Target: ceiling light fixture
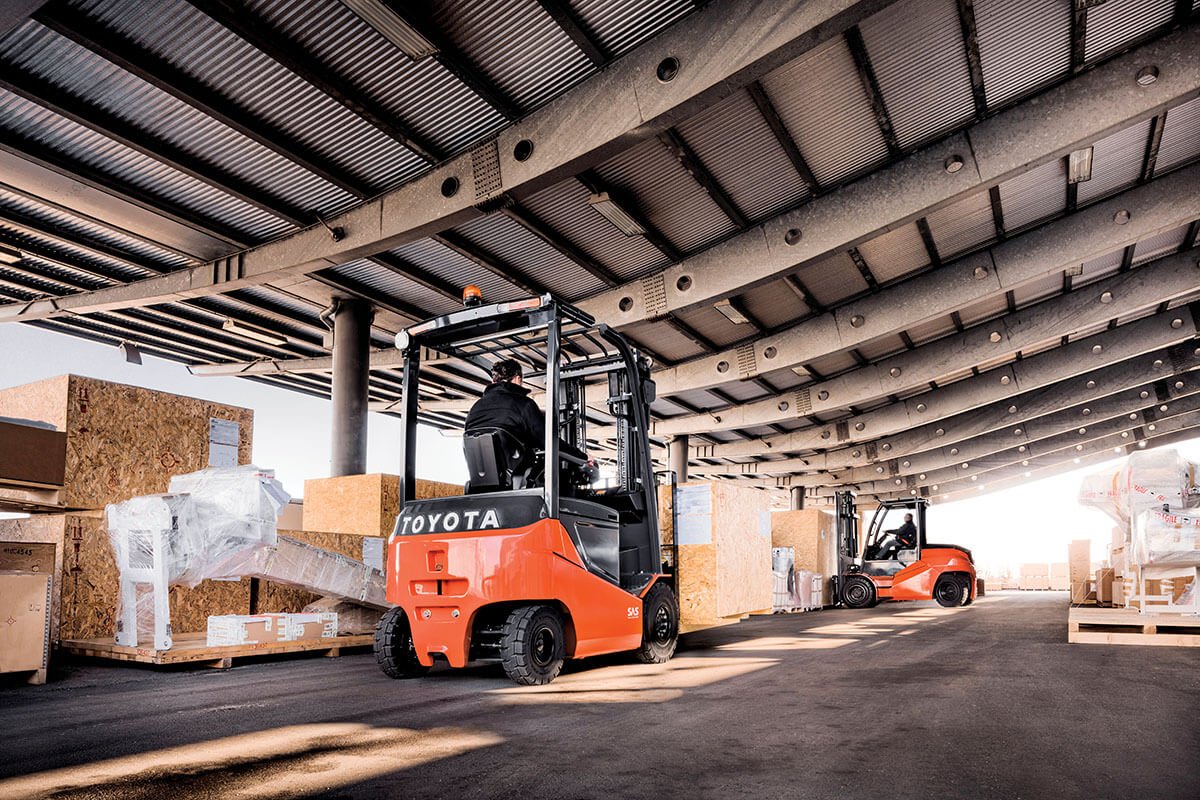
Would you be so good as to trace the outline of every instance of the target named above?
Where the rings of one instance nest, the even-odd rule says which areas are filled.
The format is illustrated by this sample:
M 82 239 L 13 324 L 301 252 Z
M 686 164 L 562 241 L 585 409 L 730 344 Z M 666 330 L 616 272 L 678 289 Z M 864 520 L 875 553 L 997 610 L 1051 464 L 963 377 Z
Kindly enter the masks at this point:
M 437 47 L 414 28 L 381 0 L 341 0 L 341 2 L 412 59 L 418 61 L 429 57 L 439 52 Z
M 226 318 L 222 324 L 222 330 L 262 343 L 275 346 L 281 346 L 287 344 L 287 338 L 266 329 L 230 318 Z
M 606 192 L 601 192 L 591 196 L 589 200 L 590 205 L 622 232 L 627 236 L 645 235 L 646 229 L 639 223 Z
M 1068 184 L 1074 184 L 1090 181 L 1092 177 L 1093 147 L 1089 146 L 1070 153 L 1068 161 Z
M 732 324 L 745 324 L 749 323 L 749 319 L 734 305 L 732 300 L 728 299 L 723 299 L 714 304 L 714 308 L 729 320 Z
M 121 351 L 126 362 L 131 364 L 140 365 L 143 363 L 140 351 L 136 344 L 126 341 L 119 342 L 118 349 Z

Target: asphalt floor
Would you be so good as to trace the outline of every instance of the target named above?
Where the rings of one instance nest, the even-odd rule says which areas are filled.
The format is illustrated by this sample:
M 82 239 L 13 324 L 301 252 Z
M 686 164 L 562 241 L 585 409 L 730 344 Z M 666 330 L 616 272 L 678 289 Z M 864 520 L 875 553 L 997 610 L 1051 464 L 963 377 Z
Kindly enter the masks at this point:
M 253 662 L 223 670 L 149 668 L 93 662 L 71 663 L 44 687 L 0 685 L 0 798 L 205 798 L 250 797 L 394 798 L 931 798 L 1200 798 L 1200 648 L 1068 644 L 1066 593 L 1006 592 L 982 597 L 973 606 L 948 611 L 930 603 L 894 603 L 859 612 L 845 609 L 765 617 L 685 636 L 675 660 L 649 667 L 618 656 L 575 662 L 549 687 L 516 687 L 497 668 L 437 669 L 419 680 L 394 681 L 379 672 L 370 653 Z

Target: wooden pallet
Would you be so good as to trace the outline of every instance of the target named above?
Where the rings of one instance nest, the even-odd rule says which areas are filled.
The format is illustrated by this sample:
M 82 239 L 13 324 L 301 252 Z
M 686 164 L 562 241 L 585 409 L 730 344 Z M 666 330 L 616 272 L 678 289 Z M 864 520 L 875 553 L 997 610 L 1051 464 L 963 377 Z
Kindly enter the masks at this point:
M 226 669 L 232 666 L 234 659 L 257 656 L 289 654 L 318 651 L 329 657 L 337 657 L 344 648 L 370 647 L 373 643 L 373 634 L 339 636 L 331 639 L 315 639 L 298 641 L 224 646 L 207 646 L 205 633 L 185 633 L 175 636 L 171 650 L 161 651 L 147 648 L 119 646 L 110 638 L 65 640 L 60 643 L 60 652 L 71 655 L 158 665 L 181 664 L 192 664 L 214 668 Z
M 1153 613 L 1143 614 L 1131 609 L 1117 608 L 1091 608 L 1073 607 L 1069 609 L 1068 628 L 1068 642 L 1075 643 L 1115 644 L 1192 647 L 1200 647 L 1200 617 L 1165 613 Z

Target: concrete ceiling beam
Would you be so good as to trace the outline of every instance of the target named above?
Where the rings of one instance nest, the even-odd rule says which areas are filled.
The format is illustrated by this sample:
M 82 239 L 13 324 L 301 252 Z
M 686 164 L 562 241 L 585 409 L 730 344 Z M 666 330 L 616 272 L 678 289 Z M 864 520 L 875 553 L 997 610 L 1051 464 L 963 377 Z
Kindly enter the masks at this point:
M 654 429 L 660 436 L 739 428 L 750 428 L 867 404 L 889 396 L 903 394 L 984 363 L 1034 349 L 1080 331 L 1153 308 L 1163 302 L 1193 294 L 1200 282 L 1197 260 L 1200 248 L 1158 259 L 1152 263 L 976 325 L 958 334 L 950 335 L 825 381 L 709 413 L 688 415 L 656 421 Z M 1191 192 L 1196 198 L 1200 214 L 1200 193 Z M 907 311 L 906 304 L 895 307 Z

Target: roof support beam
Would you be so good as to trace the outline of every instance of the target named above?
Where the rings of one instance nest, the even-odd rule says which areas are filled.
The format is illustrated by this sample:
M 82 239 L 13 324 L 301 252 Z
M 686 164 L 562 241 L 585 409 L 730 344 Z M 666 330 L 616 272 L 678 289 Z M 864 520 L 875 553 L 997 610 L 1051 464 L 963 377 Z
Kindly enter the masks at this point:
M 937 449 L 915 454 L 898 454 L 877 464 L 836 472 L 791 475 L 791 486 L 853 486 L 863 491 L 890 493 L 898 486 L 932 485 L 983 469 L 1015 463 L 1065 447 L 1073 447 L 1129 428 L 1132 420 L 1146 424 L 1178 414 L 1200 409 L 1200 359 L 1185 373 L 1177 373 L 1158 381 L 1125 389 L 1107 397 L 1085 402 L 1021 423 L 1012 423 L 1004 428 Z M 697 473 L 712 475 L 762 475 L 765 485 L 774 480 L 765 476 L 807 472 L 818 457 L 734 464 L 703 465 L 695 469 Z M 1078 380 L 1067 381 L 1073 389 Z
M 1198 326 L 1190 308 L 1179 308 L 1089 336 L 1065 345 L 878 409 L 834 423 L 745 443 L 714 444 L 694 453 L 699 458 L 750 456 L 770 452 L 782 453 L 824 450 L 857 441 L 865 444 L 848 452 L 839 467 L 862 465 L 876 460 L 877 450 L 886 458 L 897 452 L 918 452 L 943 444 L 937 440 L 949 430 L 948 424 L 933 424 L 971 409 L 997 403 L 1019 393 L 1047 387 L 1070 375 L 1077 375 L 1193 339 Z M 1007 420 L 997 420 L 995 428 L 1008 424 Z M 1013 402 L 1012 415 L 1022 410 Z M 914 441 L 918 432 L 925 442 Z M 898 447 L 896 441 L 905 441 L 905 447 Z M 834 468 L 827 458 L 826 469 Z
M 246 252 L 237 275 L 217 280 L 211 264 L 193 269 L 186 279 L 154 280 L 94 298 L 102 305 L 118 303 L 125 307 L 161 302 L 183 287 L 193 295 L 218 293 L 283 279 L 368 256 L 448 229 L 480 215 L 477 206 L 508 192 L 519 199 L 603 162 L 636 141 L 662 132 L 750 82 L 818 46 L 887 5 L 886 0 L 835 0 L 821 5 L 799 0 L 765 4 L 747 1 L 707 5 L 497 135 L 494 144 L 501 163 L 501 186 L 480 196 L 473 191 L 473 160 L 483 156 L 479 151 L 456 155 L 415 180 L 326 221 L 346 233 L 335 242 L 323 226 L 315 226 Z M 656 68 L 666 53 L 676 57 L 684 67 L 674 79 L 664 84 L 657 79 Z M 534 155 L 522 163 L 513 156 L 515 144 L 527 139 L 535 144 Z M 442 195 L 442 184 L 452 177 L 464 188 L 448 199 Z M 89 302 L 80 298 L 73 310 L 83 314 Z
M 1135 443 L 1147 442 L 1146 448 L 1195 437 L 1200 421 L 1200 412 L 1193 411 L 1152 424 L 1154 428 L 1132 422 L 1126 432 L 1128 436 L 1114 434 L 1088 443 L 1080 450 L 1057 451 L 1028 459 L 1028 464 L 1023 462 L 997 469 L 980 471 L 973 481 L 970 475 L 939 485 L 936 493 L 929 489 L 930 496 L 945 499 L 961 499 L 1048 476 L 1053 470 L 1068 471 L 1120 457 L 1141 448 Z M 885 497 L 911 496 L 911 489 L 906 492 L 895 492 Z
M 655 431 L 663 436 L 760 425 L 794 420 L 798 415 L 847 408 L 891 395 L 906 392 L 964 369 L 1032 348 L 1113 319 L 1152 309 L 1165 300 L 1187 296 L 1196 291 L 1196 250 L 1159 258 L 1151 264 L 1110 277 L 1077 292 L 1056 296 L 999 318 L 976 325 L 959 334 L 948 336 L 804 388 L 809 400 L 805 403 L 790 392 L 746 403 L 722 413 L 719 420 L 710 415 L 672 418 L 655 423 Z
M 1200 166 L 1193 166 L 1011 239 L 909 279 L 894 286 L 750 343 L 755 351 L 752 370 L 741 377 L 803 364 L 825 355 L 848 350 L 920 323 L 955 314 L 959 308 L 1000 295 L 1023 284 L 1056 274 L 1087 259 L 1110 253 L 1137 241 L 1182 226 L 1200 216 L 1200 195 L 1192 189 L 1200 179 Z M 736 347 L 655 372 L 660 395 L 718 385 L 729 380 L 729 366 L 740 363 Z M 844 408 L 846 403 L 832 395 L 824 401 L 814 392 L 812 402 L 814 412 Z M 1130 211 L 1130 221 L 1124 225 L 1113 224 L 1113 215 L 1120 210 Z M 725 271 L 737 275 L 745 269 L 729 269 Z M 674 287 L 673 280 L 665 285 L 669 293 Z M 580 305 L 595 311 L 587 301 Z
M 601 67 L 611 59 L 611 55 L 600 41 L 590 32 L 582 19 L 567 0 L 538 0 L 543 9 L 596 67 Z
M 1200 94 L 1200 63 L 1183 55 L 1200 49 L 1200 30 L 1191 26 L 1106 63 L 1044 93 L 1038 103 L 1017 105 L 959 134 L 953 135 L 834 193 L 827 194 L 661 271 L 666 297 L 648 302 L 639 282 L 629 282 L 579 304 L 591 314 L 625 326 L 702 304 L 766 283 L 804 263 L 841 252 L 906 223 L 925 217 L 929 212 L 1062 157 L 1081 146 L 1163 112 Z M 1143 88 L 1132 77 L 1144 63 L 1177 63 L 1168 85 L 1155 92 L 1163 78 Z M 947 160 L 958 158 L 965 163 L 954 174 L 946 171 Z M 1057 113 L 1049 118 L 1042 109 L 1053 106 Z

